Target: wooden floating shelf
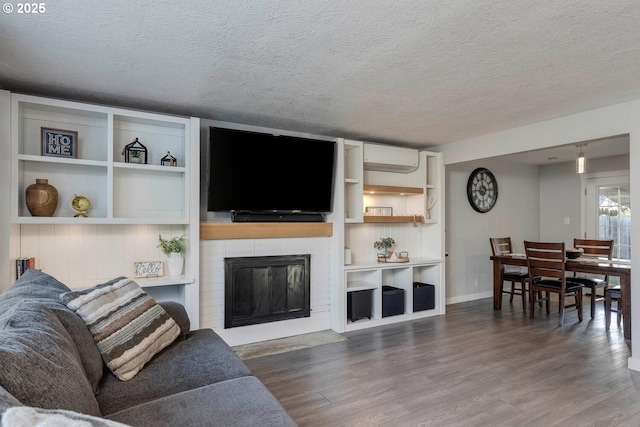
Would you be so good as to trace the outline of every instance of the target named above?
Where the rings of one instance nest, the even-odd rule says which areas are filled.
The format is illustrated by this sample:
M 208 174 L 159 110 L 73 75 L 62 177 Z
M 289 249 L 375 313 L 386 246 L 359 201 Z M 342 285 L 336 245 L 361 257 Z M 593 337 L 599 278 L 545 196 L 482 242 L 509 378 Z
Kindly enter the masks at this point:
M 364 184 L 364 193 L 383 195 L 403 195 L 410 196 L 424 194 L 424 189 L 419 187 L 410 187 L 392 186 L 380 185 Z
M 330 237 L 333 233 L 333 227 L 332 223 L 268 223 L 228 223 L 200 222 L 200 239 L 205 240 L 228 239 L 275 238 L 314 237 Z
M 424 217 L 421 215 L 410 215 L 408 216 L 364 216 L 364 222 L 367 223 L 424 223 Z

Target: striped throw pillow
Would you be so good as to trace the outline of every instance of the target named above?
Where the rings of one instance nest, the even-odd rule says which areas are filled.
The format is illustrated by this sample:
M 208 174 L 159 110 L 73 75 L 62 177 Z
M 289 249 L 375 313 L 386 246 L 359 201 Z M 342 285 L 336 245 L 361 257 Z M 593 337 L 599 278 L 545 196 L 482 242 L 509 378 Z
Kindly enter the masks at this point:
M 85 322 L 95 341 L 104 361 L 113 374 L 121 380 L 126 381 L 134 377 L 151 358 L 173 342 L 180 335 L 180 328 L 162 307 L 134 281 L 125 277 L 121 277 L 82 291 L 65 292 L 59 298 Z

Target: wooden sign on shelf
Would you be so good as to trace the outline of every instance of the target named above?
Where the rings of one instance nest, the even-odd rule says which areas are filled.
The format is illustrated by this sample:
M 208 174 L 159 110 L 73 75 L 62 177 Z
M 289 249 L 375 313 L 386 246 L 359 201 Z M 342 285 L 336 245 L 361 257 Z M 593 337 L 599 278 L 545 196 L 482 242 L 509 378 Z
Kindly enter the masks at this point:
M 134 278 L 143 278 L 160 277 L 164 275 L 163 268 L 163 261 L 148 261 L 146 262 L 134 262 Z

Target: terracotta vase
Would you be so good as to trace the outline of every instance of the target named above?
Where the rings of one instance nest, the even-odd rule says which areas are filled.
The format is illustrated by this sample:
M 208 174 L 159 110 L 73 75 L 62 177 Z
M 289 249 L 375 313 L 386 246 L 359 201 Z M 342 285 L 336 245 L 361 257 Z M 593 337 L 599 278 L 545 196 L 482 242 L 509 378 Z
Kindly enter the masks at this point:
M 41 217 L 52 217 L 58 205 L 58 192 L 56 188 L 48 183 L 48 179 L 36 179 L 36 183 L 27 187 L 26 192 L 26 204 L 28 209 L 32 216 Z

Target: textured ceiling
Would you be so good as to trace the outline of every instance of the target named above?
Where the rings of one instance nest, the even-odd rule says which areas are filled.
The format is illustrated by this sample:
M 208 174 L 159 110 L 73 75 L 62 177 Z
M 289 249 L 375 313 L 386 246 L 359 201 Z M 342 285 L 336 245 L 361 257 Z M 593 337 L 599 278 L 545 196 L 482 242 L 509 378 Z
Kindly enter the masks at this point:
M 640 98 L 640 3 L 636 0 L 452 0 L 444 1 L 422 0 L 241 0 L 195 1 L 65 0 L 45 3 L 44 14 L 1 13 L 0 17 L 0 87 L 10 90 L 282 129 L 425 148 L 578 112 Z

